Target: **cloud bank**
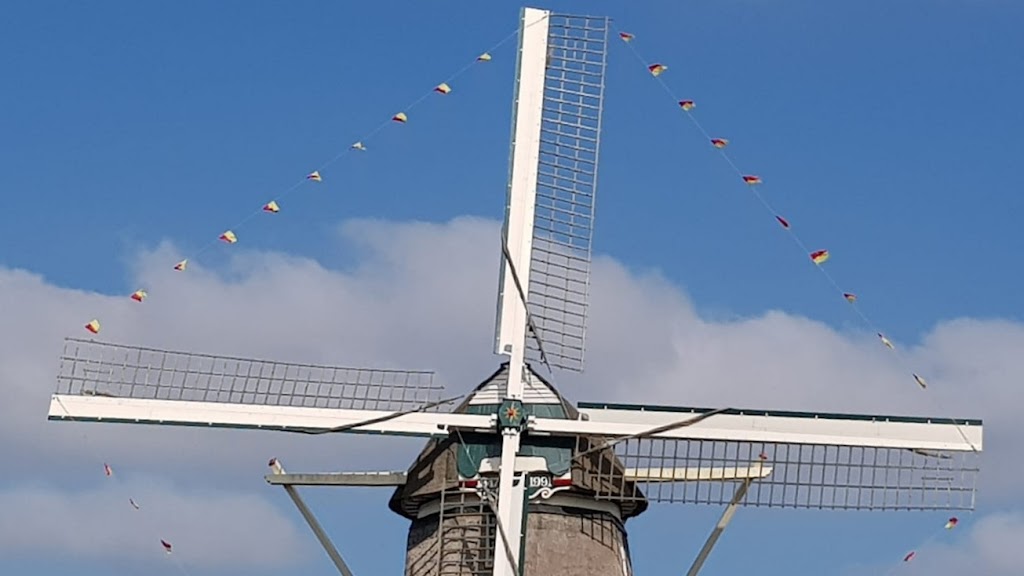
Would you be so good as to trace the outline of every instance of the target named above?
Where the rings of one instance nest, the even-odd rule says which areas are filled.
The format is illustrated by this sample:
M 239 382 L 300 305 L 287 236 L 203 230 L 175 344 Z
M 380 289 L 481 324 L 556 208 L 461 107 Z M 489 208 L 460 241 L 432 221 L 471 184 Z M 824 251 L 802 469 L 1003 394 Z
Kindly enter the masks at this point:
M 138 495 L 167 511 L 193 565 L 249 573 L 257 565 L 265 569 L 304 565 L 313 540 L 258 489 L 268 456 L 281 456 L 293 468 L 338 468 L 338 460 L 358 461 L 356 468 L 404 468 L 420 445 L 394 439 L 295 438 L 267 433 L 47 422 L 45 418 L 64 335 L 86 336 L 81 326 L 94 316 L 104 322 L 100 340 L 240 356 L 343 365 L 433 369 L 450 391 L 465 391 L 488 375 L 500 360 L 491 353 L 497 274 L 497 221 L 464 217 L 440 224 L 356 220 L 341 224 L 338 241 L 355 257 L 353 266 L 335 270 L 296 255 L 235 250 L 224 271 L 209 270 L 196 261 L 184 275 L 169 268 L 181 256 L 169 242 L 137 253 L 129 270 L 134 285 L 148 289 L 151 297 L 141 306 L 125 298 L 53 285 L 32 271 L 0 269 L 0 305 L 7 329 L 0 337 L 0 381 L 5 397 L 0 410 L 0 458 L 17 464 L 14 475 L 0 482 L 0 554 L 26 557 L 54 548 L 84 558 L 120 557 L 143 541 L 152 525 L 133 529 L 102 476 L 102 460 L 164 480 L 158 482 L 138 480 Z M 1014 479 L 1024 472 L 1024 462 L 1012 455 L 1024 435 L 1013 423 L 1022 399 L 1024 325 L 1004 320 L 965 318 L 939 323 L 917 343 L 900 343 L 909 360 L 929 376 L 930 390 L 923 394 L 873 334 L 841 332 L 814 320 L 778 311 L 727 321 L 704 318 L 684 292 L 652 271 L 635 271 L 608 257 L 595 258 L 586 375 L 558 377 L 561 390 L 574 400 L 943 415 L 986 418 L 986 451 L 980 499 L 983 507 L 1021 506 Z M 955 574 L 955 565 L 989 566 L 988 574 L 1021 573 L 1024 561 L 1018 550 L 992 546 L 1008 534 L 1024 536 L 1022 516 L 1010 512 L 983 517 L 955 548 L 934 548 L 932 574 Z M 224 535 L 218 546 L 208 545 L 213 534 Z

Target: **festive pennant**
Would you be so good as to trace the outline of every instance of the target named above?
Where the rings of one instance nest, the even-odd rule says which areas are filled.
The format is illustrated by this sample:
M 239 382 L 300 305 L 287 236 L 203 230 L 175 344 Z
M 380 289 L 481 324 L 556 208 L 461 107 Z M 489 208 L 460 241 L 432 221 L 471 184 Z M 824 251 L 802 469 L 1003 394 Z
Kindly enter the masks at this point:
M 447 94 L 451 92 L 450 86 L 446 83 L 442 83 L 434 88 L 434 92 L 437 92 L 441 94 Z
M 104 470 L 104 472 L 107 477 L 111 477 L 113 473 L 112 468 L 106 463 L 103 464 Z
M 160 542 L 166 552 L 166 553 L 171 554 L 172 550 L 172 545 L 168 542 L 162 539 L 161 538 Z
M 130 297 L 133 300 L 139 302 L 143 302 L 148 295 L 146 291 L 141 289 L 132 293 Z
M 951 517 L 947 522 L 945 525 L 945 529 L 949 530 L 955 527 L 958 523 L 958 518 L 956 517 Z
M 136 510 L 140 510 L 140 507 L 133 498 L 129 498 L 129 502 L 132 507 Z
M 280 209 L 279 205 L 273 200 L 263 206 L 262 210 L 266 212 L 273 213 L 279 213 Z
M 94 334 L 98 334 L 100 330 L 100 324 L 98 320 L 94 319 L 85 325 L 85 329 L 90 332 Z
M 743 175 L 743 181 L 749 185 L 754 185 L 761 184 L 762 180 L 759 176 L 753 175 Z
M 237 238 L 234 232 L 227 230 L 223 234 L 219 236 L 219 239 L 229 244 L 233 244 L 237 242 Z
M 399 123 L 406 123 L 408 118 L 407 119 L 407 115 L 403 112 L 399 112 L 392 117 L 392 120 Z
M 811 260 L 816 264 L 820 265 L 827 261 L 830 257 L 830 253 L 826 250 L 819 250 L 811 253 L 810 256 Z
M 916 552 L 912 551 L 906 555 L 903 559 L 903 562 L 908 562 L 912 560 L 916 555 Z
M 695 102 L 692 100 L 682 100 L 678 102 L 679 107 L 685 111 L 689 111 L 695 108 Z
M 476 61 L 490 61 L 492 58 L 490 54 L 485 52 L 477 57 Z
M 895 349 L 893 344 L 886 336 L 881 333 L 877 334 L 883 344 L 887 347 L 893 350 Z
M 361 142 L 355 142 L 351 147 L 351 148 L 357 150 L 364 151 L 366 150 L 366 146 Z
M 319 171 L 315 171 L 306 176 L 306 179 L 311 180 L 317 182 L 321 182 L 322 180 L 321 175 L 320 177 Z
M 727 139 L 719 138 L 711 138 L 711 144 L 715 147 L 720 149 L 724 148 L 728 145 L 729 141 Z
M 183 271 L 186 269 L 188 261 L 189 260 L 185 259 L 175 264 L 174 269 L 174 270 L 179 271 Z
M 635 37 L 633 34 L 626 32 L 619 32 L 619 36 L 624 42 L 628 42 L 632 41 Z
M 852 303 L 856 302 L 857 298 L 856 294 L 850 293 L 843 293 L 843 297 L 849 302 Z
M 658 77 L 668 69 L 668 67 L 664 65 L 655 63 L 647 67 L 649 71 L 654 77 Z
M 788 229 L 790 228 L 790 225 L 788 221 L 784 218 L 780 216 L 776 215 L 775 217 L 778 222 L 783 228 Z
M 914 372 L 913 377 L 917 383 L 922 389 L 926 389 L 927 388 L 927 384 L 925 380 L 920 376 Z

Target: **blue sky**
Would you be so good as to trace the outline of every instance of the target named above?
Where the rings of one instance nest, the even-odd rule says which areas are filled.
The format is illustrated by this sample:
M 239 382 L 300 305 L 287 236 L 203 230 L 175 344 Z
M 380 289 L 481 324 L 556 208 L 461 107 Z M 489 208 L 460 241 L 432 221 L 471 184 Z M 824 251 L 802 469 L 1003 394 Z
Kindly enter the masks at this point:
M 190 254 L 515 30 L 518 3 L 420 2 L 192 2 L 170 4 L 114 2 L 91 6 L 46 1 L 9 6 L 0 27 L 0 267 L 34 272 L 60 287 L 114 295 L 133 291 L 137 253 L 166 240 Z M 1005 0 L 917 0 L 844 2 L 725 0 L 714 2 L 548 2 L 543 8 L 610 15 L 645 57 L 670 66 L 664 77 L 677 94 L 697 100 L 699 120 L 715 135 L 730 139 L 730 153 L 743 170 L 763 176 L 763 191 L 810 243 L 833 252 L 829 270 L 891 336 L 914 342 L 941 321 L 964 317 L 1024 322 L 1019 296 L 1022 198 L 1018 164 L 1024 153 L 1022 4 Z M 688 294 L 703 317 L 727 320 L 779 310 L 816 319 L 842 331 L 864 329 L 626 48 L 615 40 L 610 49 L 594 248 L 636 270 L 655 269 Z M 351 269 L 360 261 L 338 238 L 338 222 L 353 218 L 446 222 L 459 215 L 500 218 L 506 178 L 515 40 L 453 82 L 453 94 L 429 98 L 412 110 L 407 126 L 389 125 L 367 142 L 367 154 L 349 154 L 325 170 L 322 186 L 305 185 L 283 198 L 280 218 L 255 218 L 236 231 L 247 249 L 277 251 L 314 258 L 328 268 Z M 735 546 L 707 574 L 749 566 L 748 552 L 784 573 L 821 573 L 855 561 L 880 562 L 930 535 L 931 518 L 898 516 L 882 526 L 874 518 L 750 511 L 724 537 Z M 681 509 L 654 512 L 634 537 L 635 564 L 642 574 L 676 574 L 693 556 L 681 553 L 669 563 L 655 553 L 704 538 L 718 511 Z M 369 528 L 356 531 L 336 518 L 327 522 L 346 539 L 353 565 L 374 566 L 379 538 L 389 539 L 379 562 L 398 571 L 406 524 L 383 509 L 386 496 L 317 496 L 325 507 L 346 506 L 374 517 Z M 794 563 L 792 543 L 765 530 L 792 522 L 800 538 L 814 538 L 812 524 L 825 516 L 832 528 L 826 540 L 807 540 L 814 553 Z M 14 566 L 58 575 L 77 560 L 38 556 L 19 559 Z M 227 261 L 227 248 L 217 244 L 199 259 L 212 269 Z M 329 564 L 315 559 L 307 573 L 331 574 Z M 89 573 L 110 574 L 110 566 L 88 564 Z

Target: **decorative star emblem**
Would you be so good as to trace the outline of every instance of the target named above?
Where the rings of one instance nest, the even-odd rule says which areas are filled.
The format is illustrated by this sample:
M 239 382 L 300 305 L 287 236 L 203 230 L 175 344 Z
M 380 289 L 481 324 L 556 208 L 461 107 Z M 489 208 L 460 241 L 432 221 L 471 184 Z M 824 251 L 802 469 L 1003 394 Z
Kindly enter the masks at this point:
M 519 414 L 518 408 L 514 406 L 510 406 L 510 407 L 506 409 L 505 415 L 508 420 L 514 420 L 518 418 Z

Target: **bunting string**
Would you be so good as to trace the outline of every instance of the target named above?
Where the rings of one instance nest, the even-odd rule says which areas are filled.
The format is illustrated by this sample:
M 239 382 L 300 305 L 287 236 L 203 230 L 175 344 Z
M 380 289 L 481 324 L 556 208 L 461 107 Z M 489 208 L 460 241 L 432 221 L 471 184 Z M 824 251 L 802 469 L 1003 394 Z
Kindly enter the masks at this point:
M 189 264 L 218 243 L 232 245 L 239 242 L 238 232 L 247 223 L 261 214 L 277 215 L 282 209 L 282 199 L 306 184 L 315 185 L 324 182 L 324 173 L 348 154 L 367 152 L 372 139 L 390 125 L 408 123 L 413 110 L 433 95 L 445 96 L 451 93 L 456 81 L 477 64 L 490 62 L 496 52 L 517 36 L 519 32 L 518 27 L 501 40 L 477 56 L 429 90 L 425 92 L 387 119 L 381 122 L 355 142 L 276 195 L 225 230 L 217 237 L 211 239 L 189 255 L 172 266 L 178 272 L 186 272 Z M 116 471 L 108 461 L 97 456 L 94 460 L 102 463 L 103 473 L 123 491 L 125 504 L 141 514 L 146 513 L 144 504 L 126 490 L 126 485 L 118 480 Z M 170 556 L 183 576 L 191 576 L 184 562 L 176 555 L 178 551 L 172 544 L 173 538 L 167 534 L 159 534 L 154 539 L 154 545 L 158 542 L 165 553 Z M 149 297 L 149 289 L 139 287 L 126 298 L 136 304 L 143 304 Z M 102 325 L 97 317 L 84 324 L 85 330 L 94 335 L 100 333 Z M 70 421 L 77 422 L 61 402 L 61 407 Z M 83 435 L 88 445 L 88 435 Z
M 738 182 L 743 184 L 779 227 L 783 229 L 798 248 L 821 273 L 828 283 L 847 303 L 856 316 L 876 335 L 882 345 L 894 355 L 898 362 L 907 372 L 920 390 L 928 390 L 928 383 L 920 374 L 910 368 L 910 362 L 878 326 L 863 310 L 855 293 L 844 289 L 824 265 L 831 259 L 831 253 L 826 249 L 812 249 L 801 237 L 790 221 L 777 210 L 759 190 L 763 183 L 761 176 L 742 170 L 727 151 L 731 140 L 714 135 L 702 125 L 694 111 L 698 104 L 693 100 L 680 98 L 662 76 L 670 69 L 667 65 L 644 58 L 635 45 L 635 34 L 615 29 L 620 40 L 625 44 L 636 60 L 640 62 L 696 129 L 709 145 L 713 147 L 734 173 Z M 961 423 L 953 420 L 955 428 L 966 444 L 970 445 L 974 453 L 979 451 L 964 431 Z M 925 399 L 933 408 L 939 408 L 934 396 L 926 394 Z M 958 524 L 958 518 L 951 518 L 945 528 L 950 529 Z M 911 551 L 904 559 L 904 563 L 916 558 L 916 552 Z
M 901 569 L 908 563 L 912 562 L 917 556 L 917 550 L 924 548 L 936 540 L 945 533 L 950 531 L 959 525 L 959 519 L 955 516 L 948 519 L 944 526 L 940 529 L 937 529 L 915 549 L 908 552 L 904 555 L 901 561 L 893 563 L 883 576 L 889 576 Z
M 129 508 L 139 515 L 147 515 L 151 513 L 142 501 L 129 489 L 128 485 L 120 479 L 118 471 L 110 461 L 100 457 L 98 447 L 94 446 L 88 435 L 83 433 L 85 451 L 88 456 L 87 461 L 95 461 L 97 473 L 101 470 L 108 482 L 114 485 L 121 501 L 124 506 Z M 171 561 L 183 576 L 192 576 L 184 561 L 179 557 L 179 550 L 175 548 L 172 543 L 174 539 L 173 535 L 165 533 L 152 533 L 146 536 L 151 539 L 154 551 L 158 550 L 157 545 Z M 58 404 L 65 413 L 65 417 L 72 422 L 78 422 L 69 412 L 60 400 L 56 398 Z M 149 531 L 140 520 L 135 529 Z
M 477 64 L 489 62 L 493 59 L 492 53 L 496 52 L 516 37 L 519 32 L 518 27 L 491 47 L 466 63 L 442 81 L 420 95 L 389 118 L 382 121 L 347 148 L 342 150 L 307 174 L 225 229 L 216 238 L 212 238 L 186 257 L 174 264 L 172 269 L 184 273 L 192 262 L 216 245 L 223 244 L 233 245 L 239 242 L 238 231 L 247 223 L 262 214 L 278 214 L 282 209 L 282 201 L 284 197 L 307 184 L 315 185 L 324 182 L 324 172 L 350 153 L 368 151 L 368 145 L 375 136 L 391 125 L 408 123 L 413 110 L 433 95 L 445 96 L 451 93 L 455 82 Z M 148 288 L 140 288 L 129 295 L 130 300 L 141 304 L 150 296 Z M 94 318 L 85 324 L 85 329 L 92 334 L 99 334 L 102 328 L 99 318 Z

